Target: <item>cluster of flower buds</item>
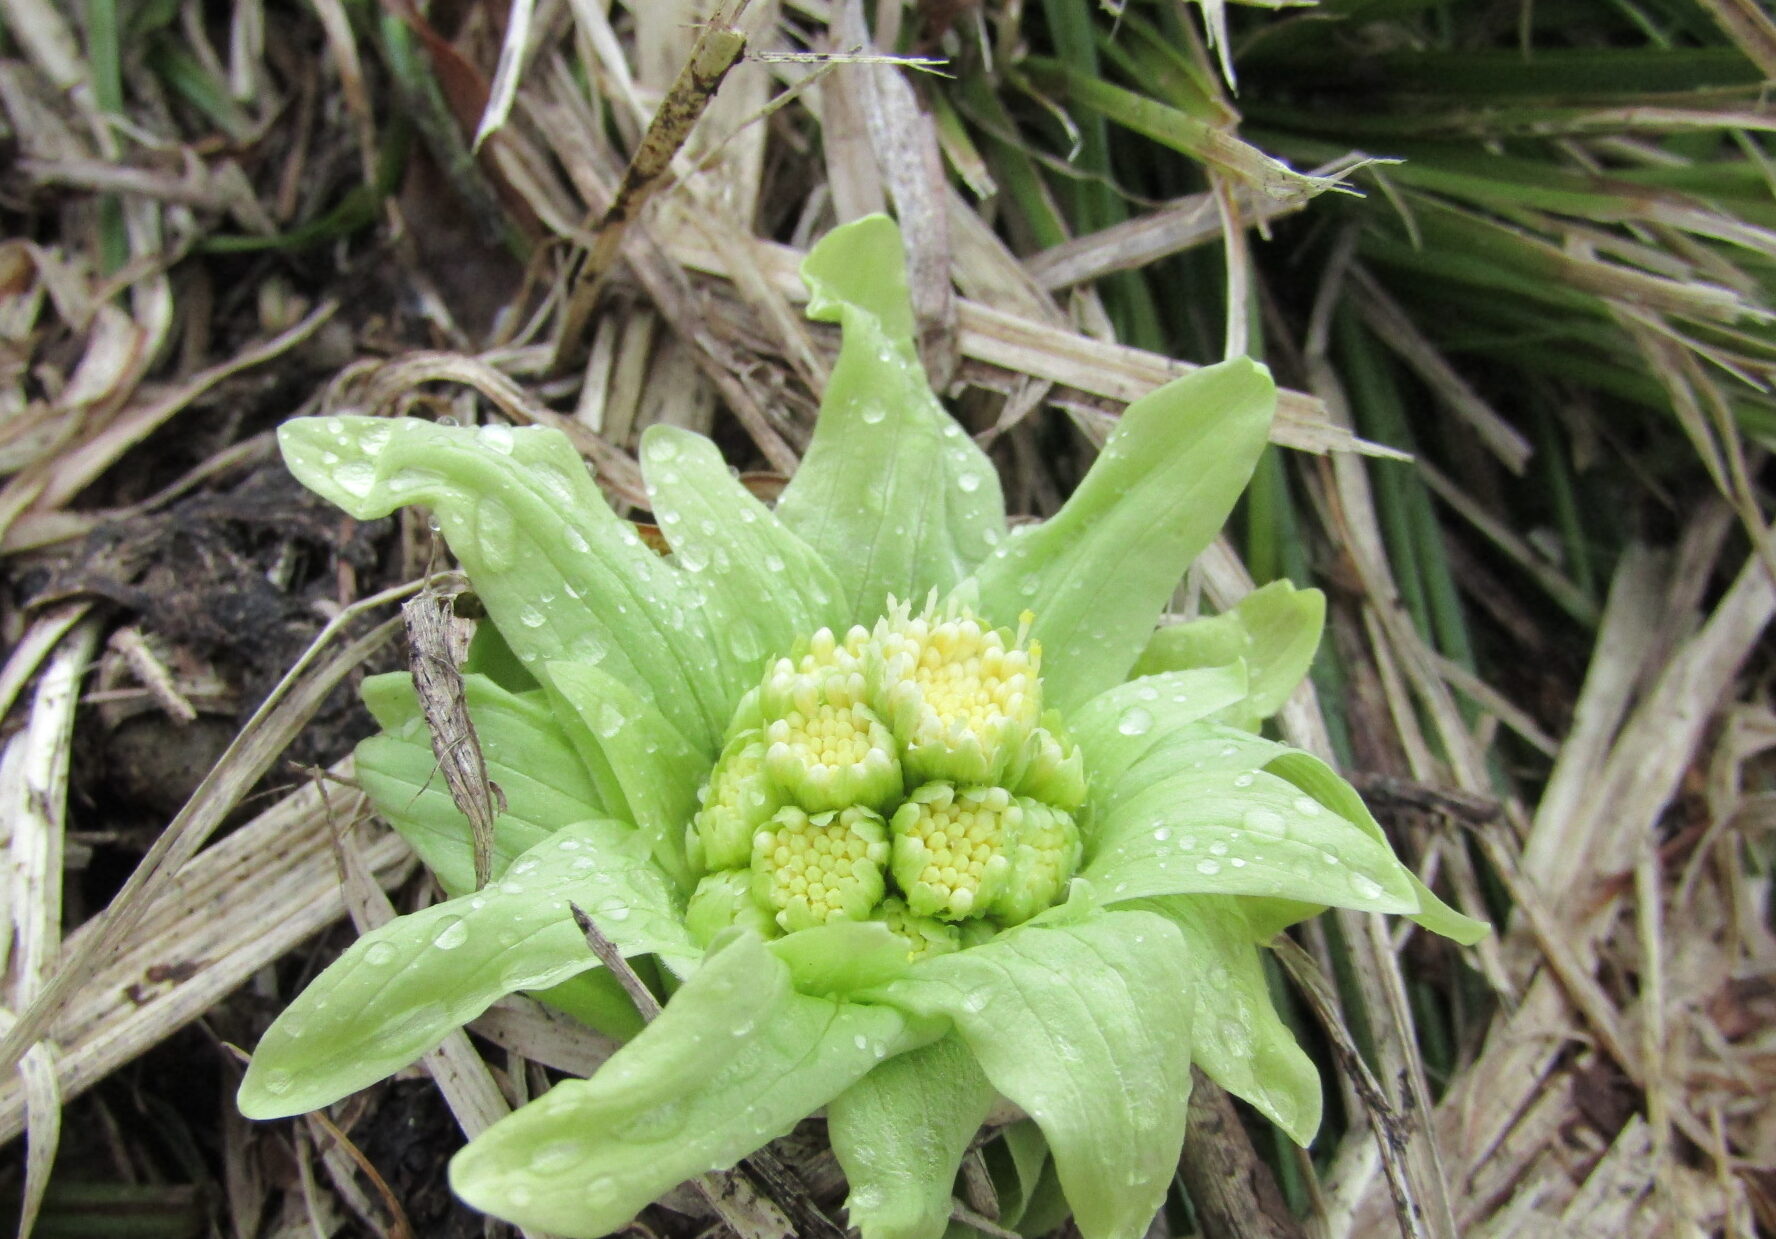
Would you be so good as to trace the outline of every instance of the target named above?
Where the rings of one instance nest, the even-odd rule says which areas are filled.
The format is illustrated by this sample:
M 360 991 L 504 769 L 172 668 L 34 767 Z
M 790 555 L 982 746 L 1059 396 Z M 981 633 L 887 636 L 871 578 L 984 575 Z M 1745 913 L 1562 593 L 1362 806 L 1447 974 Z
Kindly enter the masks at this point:
M 841 920 L 879 920 L 905 939 L 914 957 L 958 949 L 972 921 L 1005 927 L 1028 919 L 1058 901 L 1081 858 L 1077 814 L 1087 791 L 1082 756 L 1042 707 L 1040 644 L 1028 640 L 1028 615 L 1017 633 L 985 624 L 963 606 L 938 609 L 933 600 L 919 614 L 896 602 L 871 630 L 856 626 L 841 638 L 822 628 L 796 656 L 774 662 L 737 711 L 687 837 L 689 853 L 705 874 L 691 900 L 688 922 L 706 941 L 728 925 L 745 924 L 768 934 L 792 932 Z

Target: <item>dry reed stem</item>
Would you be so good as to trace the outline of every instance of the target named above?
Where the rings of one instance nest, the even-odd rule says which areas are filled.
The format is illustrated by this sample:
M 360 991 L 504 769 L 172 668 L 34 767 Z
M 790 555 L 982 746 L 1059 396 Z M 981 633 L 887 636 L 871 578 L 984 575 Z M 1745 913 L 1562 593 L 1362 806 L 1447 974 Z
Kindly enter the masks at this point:
M 173 873 L 139 912 L 133 932 L 120 950 L 108 951 L 56 1014 L 45 1032 L 58 1048 L 57 1076 L 66 1101 L 211 1009 L 260 969 L 290 952 L 346 913 L 328 811 L 359 812 L 357 795 L 325 797 L 312 783 L 296 791 Z M 412 873 L 412 856 L 397 836 L 383 834 L 363 852 L 362 863 L 390 888 Z M 24 1100 L 15 1081 L 0 1082 L 0 1141 L 18 1133 L 24 1125 Z M 66 958 L 90 957 L 106 923 L 94 920 L 70 935 Z M 349 764 L 336 771 L 349 776 Z

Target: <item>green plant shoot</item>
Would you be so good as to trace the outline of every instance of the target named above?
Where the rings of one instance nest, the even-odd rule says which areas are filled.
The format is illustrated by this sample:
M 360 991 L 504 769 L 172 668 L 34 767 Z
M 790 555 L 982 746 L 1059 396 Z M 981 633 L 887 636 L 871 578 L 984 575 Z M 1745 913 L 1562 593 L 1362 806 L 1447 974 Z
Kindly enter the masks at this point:
M 238 1097 L 244 1114 L 267 1119 L 324 1106 L 405 1066 L 504 995 L 527 990 L 620 1034 L 634 1031 L 568 913 L 578 903 L 624 955 L 655 961 L 671 999 L 591 1080 L 564 1082 L 476 1137 L 451 1162 L 453 1188 L 476 1209 L 570 1237 L 608 1234 L 684 1179 L 737 1162 L 823 1106 L 863 1239 L 938 1239 L 949 1224 L 953 1181 L 972 1136 L 1001 1095 L 1031 1118 L 1017 1144 L 1027 1165 L 1050 1164 L 1084 1239 L 1135 1239 L 1162 1205 L 1180 1154 L 1193 1063 L 1305 1145 L 1321 1117 L 1318 1074 L 1271 1005 L 1260 944 L 1327 905 L 1404 916 L 1465 943 L 1486 929 L 1440 902 L 1399 863 L 1356 793 L 1322 762 L 1257 734 L 1309 667 L 1324 612 L 1320 594 L 1272 584 L 1226 615 L 1156 630 L 1172 590 L 1226 518 L 1264 447 L 1276 395 L 1266 369 L 1243 358 L 1196 371 L 1133 403 L 1080 488 L 1053 519 L 1009 532 L 994 466 L 934 400 L 917 358 L 897 227 L 877 216 L 835 230 L 805 260 L 811 317 L 842 324 L 843 342 L 808 453 L 774 511 L 748 494 L 707 439 L 662 425 L 645 432 L 640 464 L 671 555 L 658 556 L 610 509 L 567 439 L 551 431 L 335 416 L 286 423 L 279 440 L 296 477 L 361 520 L 428 505 L 488 612 L 465 675 L 470 707 L 506 808 L 495 824 L 495 882 L 474 890 L 470 827 L 435 781 L 425 728 L 405 675 L 374 678 L 365 693 L 384 730 L 357 750 L 363 788 L 432 869 L 449 899 L 366 934 L 292 1003 L 261 1041 Z

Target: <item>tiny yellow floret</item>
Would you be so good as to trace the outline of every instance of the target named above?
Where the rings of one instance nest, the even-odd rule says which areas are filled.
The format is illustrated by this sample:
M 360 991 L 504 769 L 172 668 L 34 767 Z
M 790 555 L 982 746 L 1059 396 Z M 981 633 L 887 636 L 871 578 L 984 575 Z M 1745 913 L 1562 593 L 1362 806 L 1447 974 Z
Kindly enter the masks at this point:
M 942 618 L 930 608 L 914 617 L 906 604 L 898 604 L 877 624 L 873 636 L 873 678 L 881 707 L 895 738 L 903 744 L 902 760 L 911 779 L 991 784 L 1002 775 L 1041 716 L 1040 648 L 1024 646 L 1026 631 L 1010 638 L 963 610 Z
M 892 817 L 892 873 L 913 913 L 955 921 L 983 914 L 999 895 L 1010 871 L 1009 850 L 1018 835 L 1024 810 L 1002 787 L 958 789 L 947 783 L 932 783 L 916 790 Z
M 766 744 L 756 731 L 743 731 L 728 741 L 700 795 L 700 806 L 687 837 L 687 849 L 692 860 L 709 871 L 743 867 L 749 858 L 753 833 L 777 810 L 781 803 L 766 774 Z
M 891 735 L 874 712 L 862 705 L 810 701 L 806 712 L 798 708 L 768 724 L 765 731 L 765 769 L 786 798 L 810 813 L 862 805 L 878 809 L 890 807 L 902 790 L 901 767 Z
M 837 920 L 865 920 L 886 894 L 883 870 L 890 853 L 885 824 L 879 815 L 863 807 L 809 815 L 796 808 L 784 808 L 754 838 L 752 854 L 753 895 L 785 931 L 794 932 Z
M 1041 647 L 1029 637 L 1035 617 L 1026 611 L 1016 630 L 994 627 L 955 598 L 940 605 L 934 592 L 919 611 L 890 597 L 886 614 L 870 630 L 855 625 L 841 637 L 825 627 L 770 664 L 737 705 L 726 744 L 702 797 L 689 842 L 689 860 L 706 878 L 693 897 L 699 926 L 709 933 L 763 915 L 772 931 L 793 933 L 842 920 L 879 920 L 908 943 L 909 960 L 960 948 L 1041 912 L 1060 899 L 1081 858 L 1079 824 L 1088 788 L 1082 753 L 1065 735 L 1058 714 L 1042 712 Z
M 1014 801 L 1021 810 L 1018 834 L 1009 849 L 1010 871 L 1003 886 L 987 908 L 988 914 L 1005 925 L 1020 924 L 1057 903 L 1081 859 L 1081 838 L 1072 814 L 1035 800 L 1021 797 Z
M 889 930 L 906 941 L 908 945 L 907 960 L 911 962 L 961 949 L 961 935 L 957 926 L 930 917 L 915 915 L 900 898 L 889 896 L 878 908 L 873 919 L 881 920 Z

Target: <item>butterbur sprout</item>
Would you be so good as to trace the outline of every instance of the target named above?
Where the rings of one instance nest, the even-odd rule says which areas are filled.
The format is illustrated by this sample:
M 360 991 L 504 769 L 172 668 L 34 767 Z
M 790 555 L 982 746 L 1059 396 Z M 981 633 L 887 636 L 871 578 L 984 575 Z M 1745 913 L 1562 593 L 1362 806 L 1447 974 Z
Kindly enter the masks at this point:
M 384 731 L 358 748 L 357 773 L 370 799 L 430 867 L 448 898 L 366 934 L 293 1001 L 260 1042 L 238 1096 L 244 1114 L 267 1119 L 325 1106 L 404 1067 L 505 994 L 524 990 L 627 1042 L 592 1079 L 564 1081 L 472 1139 L 450 1164 L 456 1193 L 490 1215 L 571 1237 L 608 1234 L 683 1180 L 742 1159 L 822 1107 L 863 1239 L 938 1239 L 948 1227 L 955 1173 L 978 1128 L 1002 1097 L 1030 1117 L 1014 1129 L 1020 1165 L 1049 1168 L 1085 1239 L 1135 1239 L 1173 1182 L 1194 1064 L 1305 1145 L 1320 1122 L 1320 1079 L 1271 1004 L 1260 944 L 1328 906 L 1402 915 L 1466 944 L 1486 928 L 1445 906 L 1400 864 L 1356 793 L 1323 762 L 1258 734 L 1312 661 L 1324 607 L 1319 593 L 1273 583 L 1222 616 L 1154 630 L 1182 574 L 1227 518 L 1265 443 L 1276 394 L 1266 369 L 1244 358 L 1197 370 L 1133 403 L 1075 493 L 1052 519 L 1009 532 L 993 465 L 934 400 L 918 361 L 896 225 L 876 216 L 834 230 L 804 262 L 812 318 L 841 323 L 844 338 L 806 457 L 773 510 L 745 491 L 708 439 L 663 425 L 645 432 L 640 461 L 670 555 L 658 556 L 608 506 L 566 438 L 552 431 L 337 416 L 286 423 L 279 441 L 296 477 L 361 520 L 428 505 L 488 612 L 465 665 L 465 693 L 505 807 L 494 827 L 495 882 L 475 890 L 470 827 L 433 778 L 429 737 L 406 675 L 373 677 L 364 692 Z M 645 1029 L 572 922 L 572 902 L 670 998 Z

